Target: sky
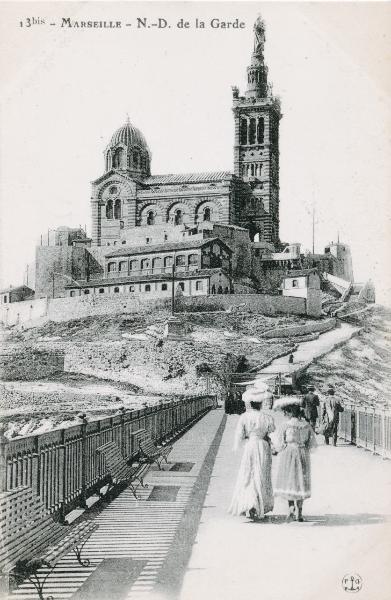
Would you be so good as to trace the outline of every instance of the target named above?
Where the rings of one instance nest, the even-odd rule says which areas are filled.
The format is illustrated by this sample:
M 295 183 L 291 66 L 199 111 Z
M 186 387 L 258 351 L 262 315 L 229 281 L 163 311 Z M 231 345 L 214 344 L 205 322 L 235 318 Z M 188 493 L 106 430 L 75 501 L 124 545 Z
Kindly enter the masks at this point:
M 391 217 L 390 188 L 391 77 L 390 60 L 391 7 L 390 3 L 296 3 L 162 2 L 0 3 L 0 67 L 1 105 L 0 174 L 0 287 L 22 283 L 27 263 L 31 263 L 41 234 L 62 225 L 75 226 L 86 224 L 90 234 L 90 183 L 104 172 L 103 152 L 113 132 L 128 119 L 143 132 L 152 153 L 152 174 L 233 170 L 233 123 L 231 86 L 238 85 L 243 92 L 253 41 L 252 25 L 259 13 L 267 23 L 265 56 L 274 93 L 281 98 L 283 117 L 280 126 L 280 236 L 283 242 L 302 242 L 302 250 L 312 247 L 312 206 L 316 210 L 315 250 L 321 252 L 326 244 L 338 238 L 351 246 L 356 282 L 372 278 L 376 285 L 378 302 L 391 304 Z M 133 24 L 119 29 L 77 29 L 60 26 L 62 17 L 74 20 L 110 20 Z M 136 28 L 137 18 L 165 19 L 172 28 Z M 211 20 L 244 22 L 244 28 L 211 28 Z M 26 18 L 45 19 L 45 23 L 26 27 Z M 189 21 L 189 29 L 177 28 L 179 20 Z M 195 19 L 205 21 L 205 29 L 195 28 Z

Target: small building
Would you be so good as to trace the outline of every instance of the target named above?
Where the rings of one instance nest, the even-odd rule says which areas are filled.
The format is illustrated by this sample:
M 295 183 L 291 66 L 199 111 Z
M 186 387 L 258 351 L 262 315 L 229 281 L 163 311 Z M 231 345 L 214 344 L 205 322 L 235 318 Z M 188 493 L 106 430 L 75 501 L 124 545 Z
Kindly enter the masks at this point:
M 315 269 L 303 269 L 291 271 L 283 276 L 282 287 L 282 294 L 285 296 L 291 296 L 304 298 L 306 302 L 306 311 L 307 315 L 315 317 L 320 317 L 322 313 L 322 298 L 320 277 L 318 271 Z
M 292 271 L 283 276 L 282 287 L 282 294 L 285 296 L 293 296 L 297 297 L 308 298 L 311 290 L 320 290 L 320 277 L 316 269 L 305 269 Z
M 29 287 L 25 285 L 21 285 L 23 286 L 12 287 L 5 289 L 0 292 L 1 297 L 0 304 L 7 304 L 15 302 L 20 302 L 34 297 L 34 290 Z

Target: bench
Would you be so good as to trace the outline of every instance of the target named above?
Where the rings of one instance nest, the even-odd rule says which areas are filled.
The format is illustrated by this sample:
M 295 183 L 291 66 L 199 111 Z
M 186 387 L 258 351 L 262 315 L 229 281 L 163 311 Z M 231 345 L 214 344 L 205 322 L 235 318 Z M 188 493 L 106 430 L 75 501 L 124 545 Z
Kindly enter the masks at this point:
M 123 457 L 117 445 L 113 442 L 109 442 L 99 447 L 96 451 L 104 457 L 105 465 L 111 480 L 107 492 L 108 493 L 113 487 L 122 483 L 127 483 L 137 501 L 139 499 L 136 493 L 139 486 L 144 488 L 149 487 L 144 482 L 144 478 L 149 469 L 149 464 L 143 463 L 135 465 L 129 466 Z
M 150 464 L 156 463 L 159 469 L 161 469 L 161 464 L 164 459 L 167 464 L 168 462 L 167 457 L 172 449 L 172 445 L 162 446 L 157 446 L 149 436 L 139 443 L 139 448 L 142 461 L 143 460 Z
M 82 560 L 81 556 L 84 545 L 92 533 L 98 528 L 97 524 L 90 520 L 86 520 L 76 525 L 62 525 L 53 518 L 32 488 L 23 486 L 0 494 L 0 570 L 7 589 L 9 578 L 18 585 L 27 578 L 34 586 L 40 600 L 44 600 L 43 589 L 48 576 L 61 558 L 72 549 L 80 565 L 89 566 L 89 559 Z M 37 571 L 42 567 L 47 567 L 50 572 L 40 575 Z

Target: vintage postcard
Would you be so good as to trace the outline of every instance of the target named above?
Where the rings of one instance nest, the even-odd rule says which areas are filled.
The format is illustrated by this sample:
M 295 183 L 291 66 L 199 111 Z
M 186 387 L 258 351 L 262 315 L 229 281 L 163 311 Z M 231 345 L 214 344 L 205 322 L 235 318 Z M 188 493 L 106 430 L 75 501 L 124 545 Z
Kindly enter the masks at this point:
M 0 2 L 0 84 L 1 90 L 0 205 L 0 596 L 6 600 L 254 600 L 391 600 L 391 359 L 390 58 L 391 4 L 377 2 L 30 2 Z

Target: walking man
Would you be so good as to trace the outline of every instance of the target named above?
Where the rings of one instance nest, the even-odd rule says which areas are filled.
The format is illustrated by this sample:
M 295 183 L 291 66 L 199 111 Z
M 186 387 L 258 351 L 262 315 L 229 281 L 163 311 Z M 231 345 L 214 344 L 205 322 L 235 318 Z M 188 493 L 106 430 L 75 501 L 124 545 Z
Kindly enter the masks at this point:
M 303 406 L 305 418 L 311 425 L 314 430 L 318 416 L 318 408 L 320 405 L 320 403 L 318 395 L 314 393 L 316 388 L 312 385 L 308 387 L 308 392 L 304 394 L 303 401 Z
M 323 409 L 323 419 L 327 421 L 328 423 L 324 431 L 325 441 L 326 445 L 329 445 L 329 438 L 331 437 L 333 441 L 333 445 L 336 446 L 337 442 L 337 438 L 339 422 L 339 413 L 344 411 L 343 407 L 338 399 L 334 397 L 334 389 L 330 386 L 327 392 L 328 396 L 325 402 Z

